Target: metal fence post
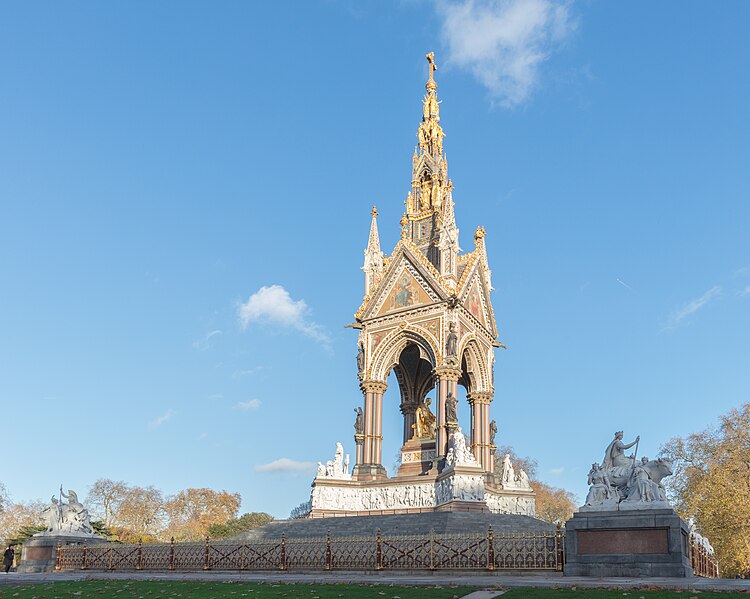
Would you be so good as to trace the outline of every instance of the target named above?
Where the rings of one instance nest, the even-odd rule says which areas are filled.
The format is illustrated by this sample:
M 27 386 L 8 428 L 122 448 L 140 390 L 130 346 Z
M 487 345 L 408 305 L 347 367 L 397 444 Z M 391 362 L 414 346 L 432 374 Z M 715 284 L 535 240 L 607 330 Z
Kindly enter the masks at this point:
M 56 546 L 56 551 L 55 570 L 58 571 L 61 569 L 61 551 L 62 549 L 61 544 L 58 540 L 58 542 Z
M 139 538 L 138 544 L 137 555 L 137 560 L 136 569 L 141 571 L 142 567 L 142 538 Z
M 169 566 L 169 570 L 174 570 L 175 565 L 174 554 L 174 544 L 175 540 L 173 536 L 172 536 L 170 540 Z
M 376 570 L 383 570 L 382 559 L 382 542 L 380 529 L 378 527 L 376 535 Z
M 205 551 L 204 564 L 203 569 L 206 570 L 210 569 L 210 553 L 209 536 L 207 535 L 205 539 Z
M 331 539 L 330 528 L 327 532 L 326 547 L 326 561 L 325 570 L 332 570 L 332 556 Z
M 429 570 L 434 570 L 434 529 L 431 529 L 430 538 L 430 553 L 429 551 L 430 558 Z
M 83 549 L 82 568 L 83 570 L 87 569 L 87 544 L 85 541 L 83 544 Z
M 495 570 L 494 544 L 492 527 L 491 524 L 488 528 L 487 537 L 487 566 L 488 570 L 493 571 Z
M 282 532 L 281 543 L 280 570 L 286 570 L 287 566 L 286 561 L 286 551 L 285 534 Z
M 561 523 L 558 522 L 557 527 L 556 537 L 557 549 L 557 560 L 556 571 L 564 571 L 564 542 Z

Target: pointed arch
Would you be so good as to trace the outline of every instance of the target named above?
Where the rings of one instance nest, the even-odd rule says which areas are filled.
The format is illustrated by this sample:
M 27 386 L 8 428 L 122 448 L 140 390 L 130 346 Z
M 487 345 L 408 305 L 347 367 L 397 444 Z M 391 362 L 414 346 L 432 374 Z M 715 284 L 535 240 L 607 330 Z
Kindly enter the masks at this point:
M 398 328 L 392 332 L 380 343 L 371 360 L 370 377 L 375 380 L 385 381 L 391 369 L 398 364 L 399 357 L 407 346 L 413 344 L 419 348 L 420 356 L 431 364 L 433 368 L 438 364 L 438 343 L 428 331 L 415 326 Z
M 487 357 L 487 352 L 483 350 L 478 341 L 471 335 L 464 343 L 460 353 L 461 357 L 461 368 L 463 372 L 461 383 L 467 388 L 467 392 L 472 393 L 482 392 L 484 393 L 492 391 L 491 372 Z

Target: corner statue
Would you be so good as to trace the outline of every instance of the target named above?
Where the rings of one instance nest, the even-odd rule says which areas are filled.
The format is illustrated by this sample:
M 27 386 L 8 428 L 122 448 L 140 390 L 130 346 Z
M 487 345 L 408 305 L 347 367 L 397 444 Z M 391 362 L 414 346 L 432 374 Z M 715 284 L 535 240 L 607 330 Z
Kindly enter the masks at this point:
M 606 448 L 602 464 L 593 464 L 588 476 L 589 491 L 585 505 L 581 507 L 581 511 L 662 509 L 669 507 L 661 480 L 672 473 L 672 462 L 662 459 L 653 460 L 643 457 L 636 462 L 637 455 L 625 456 L 625 450 L 638 445 L 640 439 L 638 435 L 633 443 L 623 444 L 623 431 L 616 431 L 614 440 Z
M 606 470 L 616 467 L 625 466 L 632 467 L 634 460 L 633 456 L 628 457 L 624 455 L 624 451 L 639 443 L 640 437 L 638 436 L 635 441 L 629 444 L 622 443 L 623 431 L 619 431 L 615 433 L 615 439 L 610 443 L 605 452 L 602 468 Z
M 67 495 L 63 492 L 62 485 L 60 491 L 60 499 L 53 496 L 51 500 L 51 505 L 43 511 L 43 517 L 47 526 L 46 530 L 33 536 L 46 536 L 69 535 L 78 536 L 94 536 L 94 531 L 90 521 L 89 513 L 78 499 L 77 494 L 70 489 Z M 62 499 L 67 499 L 69 503 L 63 503 Z

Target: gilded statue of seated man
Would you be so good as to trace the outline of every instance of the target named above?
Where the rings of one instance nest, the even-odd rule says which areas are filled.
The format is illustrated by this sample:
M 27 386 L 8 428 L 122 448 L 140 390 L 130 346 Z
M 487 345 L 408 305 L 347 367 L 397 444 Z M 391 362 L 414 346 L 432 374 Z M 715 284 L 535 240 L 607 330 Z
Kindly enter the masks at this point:
M 415 413 L 416 421 L 412 426 L 416 437 L 433 439 L 435 438 L 436 422 L 435 416 L 430 409 L 431 398 L 427 398 L 417 406 Z

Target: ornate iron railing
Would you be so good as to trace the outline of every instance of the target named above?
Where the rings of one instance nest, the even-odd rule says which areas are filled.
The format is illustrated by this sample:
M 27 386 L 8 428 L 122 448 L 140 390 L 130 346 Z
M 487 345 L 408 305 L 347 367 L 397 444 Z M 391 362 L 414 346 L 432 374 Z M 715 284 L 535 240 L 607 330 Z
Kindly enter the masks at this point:
M 281 539 L 244 543 L 206 540 L 202 543 L 176 543 L 146 544 L 108 544 L 58 546 L 56 569 L 63 570 L 304 570 L 563 570 L 563 530 L 528 533 L 493 533 L 491 526 L 485 534 L 445 535 L 436 534 L 408 536 L 381 535 L 380 531 L 371 536 L 335 537 L 329 533 L 326 537 Z
M 697 538 L 691 534 L 690 539 L 690 556 L 691 566 L 693 569 L 694 575 L 707 578 L 719 578 L 719 565 L 718 560 L 712 552 Z

